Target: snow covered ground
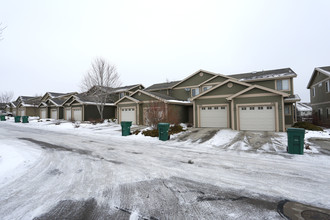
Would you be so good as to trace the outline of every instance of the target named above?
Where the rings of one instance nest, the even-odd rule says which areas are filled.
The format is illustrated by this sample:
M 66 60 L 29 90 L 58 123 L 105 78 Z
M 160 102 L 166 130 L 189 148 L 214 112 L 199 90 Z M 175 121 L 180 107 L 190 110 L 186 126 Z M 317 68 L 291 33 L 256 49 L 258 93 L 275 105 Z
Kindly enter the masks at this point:
M 217 218 L 242 219 L 279 218 L 276 211 L 268 207 L 283 199 L 287 199 L 325 208 L 330 208 L 330 157 L 318 150 L 319 146 L 311 145 L 311 150 L 305 150 L 305 155 L 291 155 L 286 153 L 287 138 L 285 133 L 241 132 L 224 129 L 217 132 L 211 139 L 204 141 L 180 140 L 180 135 L 174 135 L 170 141 L 164 142 L 154 138 L 137 135 L 122 137 L 120 125 L 110 123 L 96 124 L 80 124 L 79 127 L 69 122 L 46 121 L 40 122 L 36 119 L 30 117 L 30 124 L 14 123 L 12 119 L 0 123 L 0 219 L 31 219 L 38 216 L 42 219 L 48 219 L 63 210 L 62 206 L 79 208 L 87 205 L 95 210 L 104 210 L 97 217 L 125 218 L 126 214 L 134 219 L 151 216 L 162 218 Z M 311 138 L 330 139 L 330 130 L 323 132 L 306 131 L 306 143 Z

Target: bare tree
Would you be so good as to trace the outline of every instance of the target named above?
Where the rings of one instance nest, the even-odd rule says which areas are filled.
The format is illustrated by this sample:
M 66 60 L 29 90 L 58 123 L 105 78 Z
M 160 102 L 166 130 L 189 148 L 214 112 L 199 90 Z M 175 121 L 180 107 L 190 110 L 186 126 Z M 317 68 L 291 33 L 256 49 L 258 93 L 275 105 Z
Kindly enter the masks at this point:
M 2 23 L 0 23 L 0 41 L 3 40 L 2 36 L 3 30 L 7 27 L 3 27 Z
M 111 95 L 111 89 L 119 86 L 120 84 L 119 75 L 117 71 L 115 66 L 111 64 L 103 58 L 96 58 L 92 63 L 90 69 L 83 78 L 81 85 L 82 91 L 91 91 L 92 94 L 87 94 L 94 97 L 97 104 L 97 108 L 100 115 L 101 120 L 103 120 L 103 112 L 105 104 L 110 101 Z
M 166 122 L 167 123 L 174 124 L 178 124 L 179 123 L 179 119 L 178 112 L 172 105 L 164 103 L 165 102 L 159 101 L 151 101 L 145 109 L 144 107 L 144 124 L 152 127 L 156 130 L 158 123 Z
M 12 92 L 2 92 L 0 95 L 0 103 L 8 103 L 13 99 L 14 93 Z

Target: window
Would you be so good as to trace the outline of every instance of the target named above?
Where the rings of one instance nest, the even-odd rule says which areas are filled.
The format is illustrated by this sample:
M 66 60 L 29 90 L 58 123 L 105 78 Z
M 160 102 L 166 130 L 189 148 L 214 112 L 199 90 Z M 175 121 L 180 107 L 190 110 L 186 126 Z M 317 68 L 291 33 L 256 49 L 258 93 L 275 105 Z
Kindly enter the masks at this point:
M 208 110 L 212 110 L 212 107 L 208 107 Z
M 202 110 L 205 110 L 205 107 L 202 107 Z
M 315 87 L 312 87 L 312 95 L 314 98 L 316 93 L 315 92 Z
M 254 110 L 254 107 L 250 107 L 250 110 Z
M 191 93 L 192 97 L 199 95 L 199 88 L 192 88 Z
M 246 107 L 242 107 L 242 110 L 246 110 Z
M 258 107 L 258 110 L 263 110 L 263 107 Z
M 270 106 L 268 106 L 267 109 L 272 109 L 272 107 Z
M 223 110 L 227 107 L 221 107 L 222 111 Z
M 215 110 L 218 110 L 218 107 L 214 107 Z
M 326 81 L 325 84 L 325 88 L 326 92 L 330 92 L 330 81 Z
M 213 86 L 204 86 L 203 88 L 203 92 L 211 88 Z
M 288 105 L 284 107 L 284 111 L 285 115 L 291 115 L 291 106 Z
M 277 90 L 281 91 L 282 90 L 289 90 L 289 79 L 286 79 L 282 80 L 277 80 L 276 83 Z
M 123 96 L 125 95 L 124 92 L 122 92 L 119 94 L 119 98 L 125 97 Z

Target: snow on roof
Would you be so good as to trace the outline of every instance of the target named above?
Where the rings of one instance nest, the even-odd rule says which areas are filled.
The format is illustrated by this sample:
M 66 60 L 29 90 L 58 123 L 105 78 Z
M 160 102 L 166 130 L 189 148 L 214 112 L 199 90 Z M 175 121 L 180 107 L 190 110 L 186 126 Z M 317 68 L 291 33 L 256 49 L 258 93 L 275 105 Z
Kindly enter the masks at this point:
M 297 76 L 295 72 L 290 68 L 285 68 L 281 69 L 279 69 L 263 71 L 256 72 L 258 71 L 248 73 L 238 74 L 228 75 L 239 80 L 240 81 L 251 81 L 263 79 L 284 78 L 282 77 L 295 77 Z
M 310 106 L 306 103 L 296 103 L 296 107 L 298 111 L 310 111 L 311 112 L 312 111 L 312 107 Z
M 294 95 L 290 95 L 290 96 L 285 98 L 284 101 L 300 101 L 301 100 L 299 96 L 300 95 L 295 94 Z

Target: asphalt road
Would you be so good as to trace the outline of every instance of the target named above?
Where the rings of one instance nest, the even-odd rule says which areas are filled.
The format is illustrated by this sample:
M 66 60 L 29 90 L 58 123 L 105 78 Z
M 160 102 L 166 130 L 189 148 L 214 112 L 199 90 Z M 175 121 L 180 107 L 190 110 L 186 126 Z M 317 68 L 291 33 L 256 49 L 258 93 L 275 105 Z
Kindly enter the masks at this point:
M 13 139 L 30 144 L 31 148 L 42 150 L 42 155 L 29 171 L 11 182 L 0 189 L 0 219 L 143 219 L 283 219 L 277 210 L 279 201 L 287 198 L 285 194 L 305 184 L 309 177 L 298 175 L 278 163 L 277 159 L 271 159 L 267 158 L 258 160 L 252 157 L 236 154 L 237 158 L 228 153 L 210 149 L 206 150 L 195 148 L 168 146 L 164 143 L 146 142 L 141 143 L 137 140 L 108 137 L 104 138 L 89 136 L 78 136 L 67 133 L 60 133 L 35 129 L 26 129 L 9 125 L 0 125 L 0 138 Z M 277 185 L 283 186 L 293 180 L 295 186 L 288 185 L 288 189 L 282 190 Z M 309 187 L 314 187 L 320 183 L 311 181 Z

